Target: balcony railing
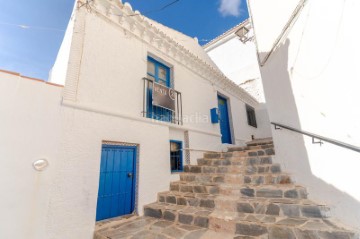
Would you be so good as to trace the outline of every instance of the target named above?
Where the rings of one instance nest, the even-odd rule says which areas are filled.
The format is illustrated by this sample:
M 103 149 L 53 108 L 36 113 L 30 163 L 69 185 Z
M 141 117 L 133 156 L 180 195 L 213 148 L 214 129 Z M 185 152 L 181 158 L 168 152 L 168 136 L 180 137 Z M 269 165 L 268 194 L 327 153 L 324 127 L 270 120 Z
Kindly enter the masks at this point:
M 144 77 L 143 100 L 143 117 L 151 118 L 157 120 L 171 123 L 179 125 L 183 125 L 182 114 L 182 97 L 181 92 L 174 90 L 172 91 L 174 92 L 175 110 L 167 109 L 159 106 L 153 105 L 153 97 L 154 81 L 150 79 Z

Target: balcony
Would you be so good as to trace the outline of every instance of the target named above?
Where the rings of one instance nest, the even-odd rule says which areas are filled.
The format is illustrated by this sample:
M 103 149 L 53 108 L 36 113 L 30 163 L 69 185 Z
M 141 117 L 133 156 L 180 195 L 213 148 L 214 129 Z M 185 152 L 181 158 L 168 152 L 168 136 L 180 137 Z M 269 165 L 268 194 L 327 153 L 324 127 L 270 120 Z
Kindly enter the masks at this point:
M 151 79 L 144 77 L 143 98 L 143 117 L 150 118 L 155 120 L 167 122 L 179 125 L 183 125 L 182 114 L 182 97 L 181 93 L 171 88 L 167 87 L 155 82 Z

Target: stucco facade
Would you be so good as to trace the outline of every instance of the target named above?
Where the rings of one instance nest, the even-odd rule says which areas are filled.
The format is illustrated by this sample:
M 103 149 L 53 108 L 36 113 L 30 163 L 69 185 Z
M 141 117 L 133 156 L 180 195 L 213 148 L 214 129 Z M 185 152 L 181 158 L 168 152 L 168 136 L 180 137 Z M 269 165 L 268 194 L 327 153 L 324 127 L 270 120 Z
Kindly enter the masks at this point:
M 249 4 L 256 38 L 259 60 L 270 121 L 279 123 L 323 136 L 356 146 L 360 146 L 359 113 L 359 74 L 356 57 L 360 51 L 358 26 L 360 5 L 358 1 L 296 1 L 269 1 L 265 0 L 255 1 L 250 0 Z M 331 206 L 334 217 L 349 225 L 359 228 L 360 214 L 360 192 L 358 184 L 360 180 L 358 170 L 360 163 L 359 153 L 351 150 L 326 143 L 319 148 L 319 144 L 312 144 L 312 138 L 283 129 L 272 131 L 276 148 L 277 158 L 287 170 L 294 174 L 298 182 L 308 187 L 311 198 L 325 203 Z
M 0 81 L 2 92 L 0 113 L 2 117 L 0 140 L 2 144 L 0 155 L 4 160 L 4 165 L 1 184 L 7 192 L 2 205 L 7 220 L 1 225 L 0 238 L 92 238 L 94 227 L 99 183 L 101 148 L 104 141 L 110 141 L 137 145 L 138 150 L 137 206 L 136 210 L 141 216 L 144 205 L 154 201 L 158 192 L 167 190 L 170 180 L 178 180 L 178 175 L 170 173 L 169 140 L 187 141 L 189 145 L 183 150 L 190 154 L 190 161 L 194 162 L 205 151 L 222 151 L 229 145 L 222 144 L 219 124 L 211 124 L 210 119 L 210 109 L 218 107 L 217 95 L 225 96 L 228 101 L 232 143 L 238 146 L 251 139 L 265 136 L 260 125 L 256 128 L 248 125 L 245 104 L 257 109 L 260 103 L 224 76 L 203 50 L 196 40 L 145 18 L 132 10 L 131 5 L 102 0 L 95 0 L 88 5 L 81 1 L 77 2 L 55 65 L 51 73 L 50 81 L 64 86 L 56 86 L 1 71 Z M 144 82 L 147 72 L 147 58 L 150 55 L 170 67 L 175 89 L 182 93 L 183 125 L 174 124 L 155 120 L 144 117 Z M 38 159 L 46 159 L 50 164 L 43 172 L 35 171 L 31 164 Z

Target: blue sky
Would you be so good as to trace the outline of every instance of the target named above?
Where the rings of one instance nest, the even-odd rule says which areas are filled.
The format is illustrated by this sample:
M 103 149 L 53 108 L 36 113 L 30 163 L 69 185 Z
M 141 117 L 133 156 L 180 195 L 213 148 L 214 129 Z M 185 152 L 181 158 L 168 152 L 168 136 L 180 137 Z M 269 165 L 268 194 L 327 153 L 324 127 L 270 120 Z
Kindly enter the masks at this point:
M 74 0 L 18 0 L 14 1 L 0 0 L 0 69 L 8 70 L 18 72 L 24 75 L 47 80 L 49 71 L 54 63 L 58 51 L 74 4 Z M 246 2 L 245 0 L 180 0 L 165 9 L 161 11 L 156 11 L 175 0 L 127 0 L 132 5 L 134 10 L 138 10 L 145 15 L 161 23 L 193 37 L 197 36 L 201 44 L 204 44 L 242 21 L 248 17 Z

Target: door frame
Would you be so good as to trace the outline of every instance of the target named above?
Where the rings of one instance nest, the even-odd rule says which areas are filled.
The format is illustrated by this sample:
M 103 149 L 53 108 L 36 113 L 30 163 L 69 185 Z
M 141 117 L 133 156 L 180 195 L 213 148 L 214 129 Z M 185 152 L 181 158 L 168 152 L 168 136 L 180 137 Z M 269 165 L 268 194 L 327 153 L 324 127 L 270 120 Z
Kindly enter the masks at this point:
M 217 109 L 218 107 L 218 97 L 224 98 L 226 101 L 227 105 L 228 117 L 229 123 L 229 127 L 231 143 L 232 145 L 235 144 L 234 128 L 233 127 L 232 113 L 230 101 L 230 98 L 227 96 L 218 91 L 217 92 L 217 98 L 216 96 L 217 104 Z M 221 132 L 221 127 L 220 129 L 220 134 Z M 219 122 L 219 126 L 220 128 L 220 124 Z M 224 144 L 223 142 L 222 144 Z
M 115 146 L 134 149 L 135 153 L 134 166 L 134 175 L 133 179 L 135 180 L 133 183 L 132 195 L 133 203 L 133 210 L 132 214 L 138 215 L 138 200 L 139 194 L 138 194 L 139 170 L 139 155 L 140 145 L 135 143 L 130 143 L 114 141 L 104 140 L 101 143 L 100 153 L 101 151 L 102 153 L 103 146 Z M 98 185 L 98 189 L 97 194 L 99 190 L 99 183 Z M 95 211 L 97 211 L 97 207 L 96 206 Z M 126 216 L 124 215 L 123 215 L 119 217 Z M 101 159 L 101 154 L 100 156 L 100 161 Z M 100 172 L 100 167 L 99 169 L 99 174 Z M 106 220 L 108 219 L 103 219 Z

